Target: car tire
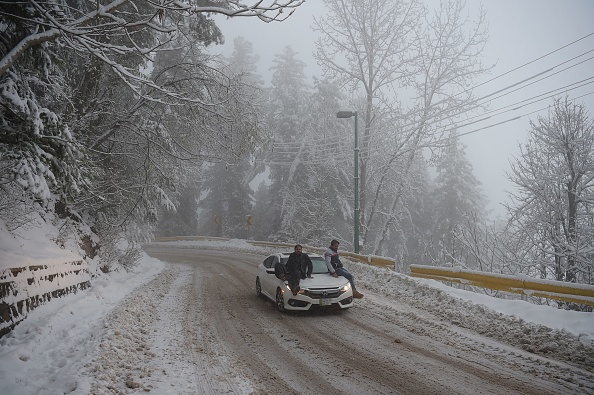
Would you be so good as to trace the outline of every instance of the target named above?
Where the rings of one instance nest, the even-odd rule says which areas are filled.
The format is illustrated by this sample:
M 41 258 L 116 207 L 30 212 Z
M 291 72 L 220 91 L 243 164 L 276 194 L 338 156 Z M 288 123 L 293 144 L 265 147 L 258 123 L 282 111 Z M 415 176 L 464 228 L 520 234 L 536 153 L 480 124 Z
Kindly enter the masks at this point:
M 259 277 L 257 277 L 256 280 L 256 294 L 258 297 L 262 297 L 262 290 L 261 283 Z
M 277 288 L 276 297 L 276 306 L 278 311 L 282 313 L 283 313 L 287 310 L 285 310 L 284 298 L 282 290 L 279 288 Z

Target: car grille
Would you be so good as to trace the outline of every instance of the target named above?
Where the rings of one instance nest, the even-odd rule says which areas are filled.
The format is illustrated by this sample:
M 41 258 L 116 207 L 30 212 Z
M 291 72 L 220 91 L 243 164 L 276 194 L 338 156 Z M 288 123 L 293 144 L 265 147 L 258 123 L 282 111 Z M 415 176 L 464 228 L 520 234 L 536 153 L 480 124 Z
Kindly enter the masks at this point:
M 307 290 L 303 290 L 303 295 L 310 297 L 312 299 L 318 299 L 335 298 L 340 296 L 345 291 L 340 291 L 340 288 L 320 289 L 311 288 Z

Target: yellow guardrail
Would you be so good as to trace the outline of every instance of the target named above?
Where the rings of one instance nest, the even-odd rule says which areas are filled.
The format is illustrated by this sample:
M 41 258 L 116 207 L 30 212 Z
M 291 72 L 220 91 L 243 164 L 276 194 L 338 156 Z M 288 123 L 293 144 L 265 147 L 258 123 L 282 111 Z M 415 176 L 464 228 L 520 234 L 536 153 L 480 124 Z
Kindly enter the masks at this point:
M 383 267 L 385 268 L 394 269 L 395 261 L 389 258 L 367 255 L 358 254 L 350 252 L 340 252 L 340 256 L 345 256 L 360 262 L 370 264 L 374 266 Z
M 594 306 L 594 286 L 585 284 L 567 283 L 550 280 L 543 280 L 528 278 L 520 278 L 508 275 L 475 271 L 458 268 L 437 267 L 420 265 L 410 265 L 410 276 L 472 285 L 484 288 L 526 295 L 553 299 Z

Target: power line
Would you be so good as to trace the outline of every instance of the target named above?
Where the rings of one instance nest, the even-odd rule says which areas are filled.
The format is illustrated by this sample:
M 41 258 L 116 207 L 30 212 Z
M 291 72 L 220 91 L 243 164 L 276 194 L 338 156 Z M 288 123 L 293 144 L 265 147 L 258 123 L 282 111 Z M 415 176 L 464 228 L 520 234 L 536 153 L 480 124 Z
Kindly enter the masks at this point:
M 488 111 L 466 119 L 467 121 L 480 117 L 482 118 L 462 125 L 453 126 L 445 130 L 447 131 L 464 127 L 491 119 L 494 116 L 498 116 L 550 98 L 556 95 L 551 92 L 562 91 L 567 92 L 589 84 L 593 81 L 568 89 L 567 88 L 594 78 L 594 76 L 586 79 L 537 95 L 497 109 Z M 494 98 L 485 103 L 477 105 L 446 117 L 438 118 L 431 116 L 424 120 L 399 126 L 399 130 L 403 127 L 414 126 L 404 132 L 412 132 L 420 123 L 425 122 L 422 126 L 429 126 L 458 116 L 475 109 L 502 97 L 539 82 L 577 66 L 593 59 L 593 56 L 576 64 L 569 66 L 550 75 L 537 80 Z M 549 73 L 556 68 L 594 51 L 593 49 L 565 61 L 513 84 L 483 96 L 475 100 L 476 103 L 487 98 L 510 89 L 538 77 Z M 454 97 L 477 88 L 529 65 L 587 38 L 594 35 L 594 32 L 583 37 L 513 69 L 499 75 L 487 81 L 454 95 Z M 302 142 L 289 142 L 275 145 L 276 153 L 292 154 L 295 152 L 277 151 L 281 149 L 302 148 L 312 147 L 312 143 L 323 142 L 317 148 L 330 148 L 341 143 L 329 141 L 325 138 L 317 140 L 310 140 L 306 143 Z M 489 125 L 461 134 L 462 135 L 473 133 L 521 118 L 534 112 L 523 115 Z M 424 112 L 444 102 L 444 99 L 426 108 L 417 110 L 407 114 L 406 118 L 420 112 Z M 521 104 L 545 95 L 550 95 L 525 104 Z M 575 100 L 592 94 L 589 93 L 570 100 Z M 484 116 L 495 112 L 500 112 L 494 115 Z M 281 164 L 293 162 L 273 162 Z M 363 144 L 370 144 L 367 140 Z M 504 110 L 513 106 L 513 109 Z M 453 108 L 461 107 L 462 105 Z
M 560 66 L 576 59 L 589 53 L 594 51 L 594 48 L 573 58 L 561 63 L 554 66 L 546 70 L 519 82 L 511 85 L 505 88 L 484 96 L 476 100 L 481 100 L 491 96 L 528 81 L 541 75 L 547 74 L 551 71 Z M 539 82 L 552 77 L 562 72 L 566 71 L 570 69 L 586 62 L 590 60 L 594 59 L 594 56 L 573 65 L 567 67 L 552 74 L 537 80 L 511 91 L 497 97 L 489 101 L 495 100 L 502 97 Z
M 468 92 L 473 91 L 477 88 L 513 72 L 518 70 L 559 51 L 587 38 L 594 35 L 594 33 L 591 33 L 572 42 L 554 50 L 546 54 L 513 69 L 503 73 L 489 80 L 469 88 L 463 91 L 453 95 L 450 97 L 455 97 Z M 428 111 L 436 107 L 448 99 L 443 99 L 433 104 L 428 107 L 407 113 L 406 117 Z M 560 65 L 556 65 L 551 68 L 537 74 L 524 80 L 524 82 L 543 74 Z M 490 94 L 480 98 L 476 99 L 477 102 L 491 95 Z M 518 84 L 517 83 L 509 86 L 500 91 L 510 88 Z M 480 107 L 476 106 L 472 108 L 462 112 L 461 113 Z M 459 105 L 454 108 L 461 107 L 461 105 Z M 591 52 L 589 51 L 585 53 Z M 579 56 L 585 55 L 583 54 Z
M 491 100 L 495 100 L 512 93 L 529 86 L 534 84 L 543 80 L 551 77 L 576 66 L 584 63 L 590 60 L 594 59 L 594 57 L 591 57 L 587 59 L 574 65 L 568 67 L 553 74 L 536 81 L 531 82 L 531 83 L 514 90 L 506 93 Z M 486 114 L 490 112 L 496 111 L 498 110 L 492 110 L 477 116 L 481 116 Z M 587 52 L 591 52 L 594 51 L 594 49 L 589 51 Z
M 456 135 L 459 137 L 471 134 L 497 126 L 521 119 L 526 116 L 546 110 L 549 106 L 533 111 L 498 122 L 465 132 Z M 431 143 L 432 144 L 425 144 L 407 149 L 403 150 L 402 152 L 424 148 L 436 147 L 439 144 L 448 142 L 452 137 L 447 137 Z M 264 163 L 271 165 L 275 165 L 288 166 L 292 165 L 295 161 L 279 162 L 268 162 L 264 160 L 258 161 Z M 350 160 L 350 152 L 349 152 L 342 154 L 345 158 L 343 159 L 336 160 L 336 157 L 329 159 L 336 163 L 342 163 Z M 594 90 L 590 92 L 568 100 L 574 101 L 583 97 L 594 94 Z M 453 126 L 443 131 L 446 132 L 451 131 L 471 124 Z M 305 161 L 309 164 L 327 164 L 327 161 Z M 552 95 L 528 104 L 532 104 L 547 99 L 556 95 Z M 513 109 L 515 110 L 522 107 L 520 107 Z
M 594 80 L 594 76 L 589 78 L 570 84 L 564 86 L 520 101 L 515 103 L 498 108 L 473 117 L 467 118 L 467 120 L 471 120 L 480 116 L 484 118 L 482 118 L 475 121 L 469 122 L 458 126 L 459 128 L 467 126 L 490 119 L 494 116 L 498 116 L 504 114 L 508 112 L 517 110 L 528 105 L 537 103 L 537 102 L 548 99 L 557 95 L 559 93 L 551 93 L 559 91 L 568 92 L 590 84 L 594 82 L 589 80 Z M 545 95 L 549 95 L 536 100 L 529 103 L 521 104 Z M 569 89 L 568 88 L 574 85 L 579 84 L 586 81 L 591 81 Z M 500 111 L 500 112 L 494 115 L 485 117 L 484 115 Z M 501 111 L 509 107 L 514 107 L 504 111 Z
M 500 122 L 476 129 L 462 133 L 458 134 L 458 136 L 462 136 L 470 134 L 502 124 L 513 121 L 517 120 L 525 116 L 537 113 L 547 109 L 549 106 L 518 116 Z M 594 90 L 588 93 L 568 100 L 574 101 L 580 98 L 590 95 L 594 94 Z M 438 141 L 439 142 L 446 141 L 451 138 L 445 138 Z M 458 127 L 454 127 L 446 130 L 446 131 L 450 131 Z
M 493 78 L 475 86 L 457 94 L 454 96 L 471 91 L 481 86 L 498 79 L 506 75 L 518 70 L 522 68 L 538 61 L 551 55 L 555 53 L 587 38 L 594 35 L 594 32 L 593 32 L 559 48 L 537 58 L 513 69 L 499 75 Z
M 437 118 L 437 115 L 426 118 L 423 122 L 427 125 L 432 125 L 438 122 L 440 122 L 456 117 L 480 107 L 484 106 L 485 104 L 490 103 L 494 100 L 498 98 L 505 96 L 502 95 L 485 103 L 480 104 L 476 104 L 471 107 L 457 112 L 442 118 Z M 497 109 L 489 111 L 467 118 L 468 121 L 477 117 L 482 117 L 487 114 L 501 110 L 502 108 Z M 544 72 L 540 72 L 520 82 L 521 83 L 531 79 L 551 70 L 557 66 L 552 67 Z M 498 90 L 495 94 L 506 90 L 510 88 L 518 85 L 520 83 L 514 83 L 505 88 Z M 400 128 L 405 127 L 413 126 L 417 126 L 420 122 L 410 122 L 410 123 L 400 126 Z M 494 93 L 491 93 L 475 100 L 475 104 L 479 102 L 485 98 L 490 96 L 494 94 Z M 430 106 L 426 109 L 420 110 L 416 112 L 426 111 L 438 105 L 437 104 Z M 558 90 L 562 90 L 574 84 L 570 84 L 563 87 L 556 89 Z M 451 108 L 450 110 L 463 107 L 462 104 Z M 530 85 L 526 85 L 513 91 L 513 92 L 526 87 Z M 593 59 L 594 57 L 585 60 L 587 61 Z M 437 103 L 441 103 L 445 100 L 443 100 Z M 432 122 L 425 122 L 430 120 Z M 586 62 L 580 62 L 580 64 Z M 543 94 L 550 93 L 547 92 Z M 536 97 L 541 96 L 537 95 Z M 484 119 L 491 118 L 489 117 Z M 592 51 L 588 51 L 587 53 Z M 563 62 L 562 64 L 567 62 Z

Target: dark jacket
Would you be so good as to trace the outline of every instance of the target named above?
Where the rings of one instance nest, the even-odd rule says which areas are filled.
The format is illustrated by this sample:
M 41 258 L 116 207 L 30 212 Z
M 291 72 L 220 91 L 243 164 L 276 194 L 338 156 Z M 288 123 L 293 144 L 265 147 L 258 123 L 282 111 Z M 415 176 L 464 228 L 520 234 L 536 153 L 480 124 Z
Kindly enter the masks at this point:
M 313 265 L 308 255 L 304 253 L 298 255 L 294 252 L 289 255 L 289 257 L 286 266 L 289 275 L 298 277 L 299 278 L 305 278 L 311 276 L 313 269 Z

